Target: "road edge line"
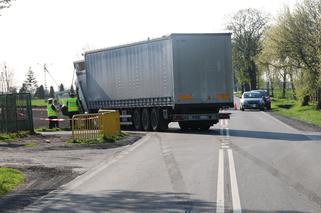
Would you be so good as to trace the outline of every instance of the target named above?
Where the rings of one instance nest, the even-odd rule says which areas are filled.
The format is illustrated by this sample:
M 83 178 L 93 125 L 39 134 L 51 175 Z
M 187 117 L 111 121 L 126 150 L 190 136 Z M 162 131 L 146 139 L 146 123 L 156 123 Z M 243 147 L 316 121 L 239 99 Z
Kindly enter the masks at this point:
M 287 128 L 297 132 L 301 132 L 300 131 L 289 125 L 274 117 L 268 113 L 266 112 L 261 111 L 261 113 L 262 113 L 266 116 L 271 118 L 275 121 Z
M 103 170 L 107 168 L 118 161 L 122 158 L 130 153 L 146 142 L 146 141 L 150 139 L 150 135 L 147 135 L 138 141 L 136 143 L 133 147 L 128 147 L 128 149 L 123 150 L 117 154 L 114 158 L 106 162 L 105 160 L 83 174 L 79 176 L 70 182 L 66 184 L 61 187 L 65 191 L 73 190 L 75 188 L 79 186 L 90 179 L 97 174 Z
M 69 182 L 63 185 L 43 196 L 34 201 L 34 202 L 23 208 L 23 211 L 29 212 L 33 212 L 33 206 L 43 206 L 42 201 L 43 200 L 47 198 L 50 198 L 50 196 L 55 196 L 58 194 L 64 194 L 69 192 L 73 189 L 79 186 L 84 182 L 88 180 L 94 176 L 95 175 L 119 160 L 128 154 L 136 149 L 150 139 L 150 135 L 148 133 L 147 135 L 137 141 L 133 147 L 128 147 L 129 149 L 122 150 L 122 151 L 118 153 L 114 159 L 110 161 L 106 164 L 106 160 L 104 160 L 96 166 Z M 49 206 L 55 200 L 45 203 Z

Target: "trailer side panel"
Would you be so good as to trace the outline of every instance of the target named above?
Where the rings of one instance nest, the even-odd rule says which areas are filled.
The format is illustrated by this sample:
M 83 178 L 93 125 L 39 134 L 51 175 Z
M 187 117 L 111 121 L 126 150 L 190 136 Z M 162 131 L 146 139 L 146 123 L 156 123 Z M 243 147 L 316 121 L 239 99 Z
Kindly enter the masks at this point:
M 168 39 L 164 39 L 130 46 L 110 49 L 94 52 L 90 52 L 85 55 L 87 79 L 88 100 L 91 104 L 96 103 L 101 103 L 102 107 L 114 107 L 112 101 L 117 101 L 129 106 L 134 106 L 135 104 L 131 102 L 127 103 L 128 100 L 138 100 L 143 99 L 147 101 L 147 99 L 158 100 L 157 98 L 165 98 L 168 100 L 173 98 L 173 77 L 172 52 L 171 41 Z

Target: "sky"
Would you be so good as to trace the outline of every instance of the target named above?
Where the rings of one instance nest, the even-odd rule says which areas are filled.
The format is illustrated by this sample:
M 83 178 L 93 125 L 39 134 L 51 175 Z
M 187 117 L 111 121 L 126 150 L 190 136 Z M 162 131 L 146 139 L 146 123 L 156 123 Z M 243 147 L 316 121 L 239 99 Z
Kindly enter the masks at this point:
M 72 62 L 81 59 L 84 51 L 140 41 L 150 38 L 155 38 L 174 33 L 205 33 L 226 32 L 225 27 L 233 13 L 241 9 L 256 8 L 268 13 L 272 21 L 286 4 L 291 7 L 301 0 L 184 0 L 16 0 L 9 9 L 2 10 L 0 18 L 0 73 L 6 63 L 8 68 L 14 71 L 16 87 L 20 87 L 30 66 L 35 73 L 39 84 L 44 84 L 43 64 L 47 65 L 48 70 L 54 79 L 47 75 L 47 85 L 57 87 L 55 82 L 63 83 L 66 87 L 70 87 L 74 70 Z

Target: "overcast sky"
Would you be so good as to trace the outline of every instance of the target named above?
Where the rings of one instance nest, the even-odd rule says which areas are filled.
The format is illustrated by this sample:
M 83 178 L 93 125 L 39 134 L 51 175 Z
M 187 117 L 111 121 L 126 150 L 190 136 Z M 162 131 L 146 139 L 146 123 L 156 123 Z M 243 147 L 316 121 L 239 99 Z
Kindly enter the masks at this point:
M 73 72 L 73 61 L 79 60 L 84 49 L 100 48 L 138 41 L 158 37 L 172 33 L 205 33 L 224 32 L 228 17 L 240 9 L 250 8 L 258 8 L 268 13 L 274 18 L 285 5 L 293 6 L 298 0 L 178 0 L 16 0 L 11 8 L 1 11 L 0 22 L 0 72 L 3 67 L 4 61 L 15 73 L 16 85 L 20 87 L 29 66 L 36 72 L 39 85 L 44 83 L 43 64 L 48 64 L 48 69 L 58 82 L 70 86 Z M 48 75 L 48 85 L 55 85 Z

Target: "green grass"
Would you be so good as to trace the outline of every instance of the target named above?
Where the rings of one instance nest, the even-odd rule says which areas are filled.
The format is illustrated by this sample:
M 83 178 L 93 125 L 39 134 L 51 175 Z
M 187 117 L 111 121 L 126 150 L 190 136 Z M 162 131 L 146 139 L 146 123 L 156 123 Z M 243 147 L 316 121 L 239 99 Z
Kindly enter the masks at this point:
M 0 196 L 2 196 L 6 194 L 15 188 L 21 183 L 24 181 L 24 177 L 23 173 L 18 170 L 9 168 L 0 168 Z
M 47 101 L 44 99 L 32 99 L 31 103 L 33 107 L 34 106 L 41 107 L 47 106 Z
M 277 114 L 303 121 L 314 124 L 320 126 L 321 126 L 321 111 L 317 110 L 316 111 L 316 106 L 312 104 L 304 107 L 300 106 L 300 102 L 294 100 L 286 99 L 281 99 L 273 98 L 271 102 L 272 106 L 272 111 L 276 113 Z M 285 105 L 291 105 L 293 106 L 288 109 L 283 108 L 281 107 Z
M 242 91 L 238 91 L 234 93 L 234 96 L 238 97 L 238 98 L 242 96 Z
M 17 138 L 22 138 L 26 137 L 30 135 L 30 132 L 28 131 L 19 131 L 21 132 L 13 133 L 0 133 L 0 141 L 8 141 L 13 140 Z
M 113 136 L 107 137 L 101 136 L 95 139 L 75 139 L 77 140 L 70 139 L 66 142 L 69 144 L 100 144 L 108 142 L 115 142 L 127 136 L 128 136 L 128 134 L 123 132 L 119 132 L 118 134 Z
M 31 104 L 32 102 L 32 106 L 39 107 L 43 107 L 47 106 L 47 99 L 32 99 Z M 61 104 L 62 104 L 66 105 L 67 99 L 68 98 L 62 98 L 57 101 Z

